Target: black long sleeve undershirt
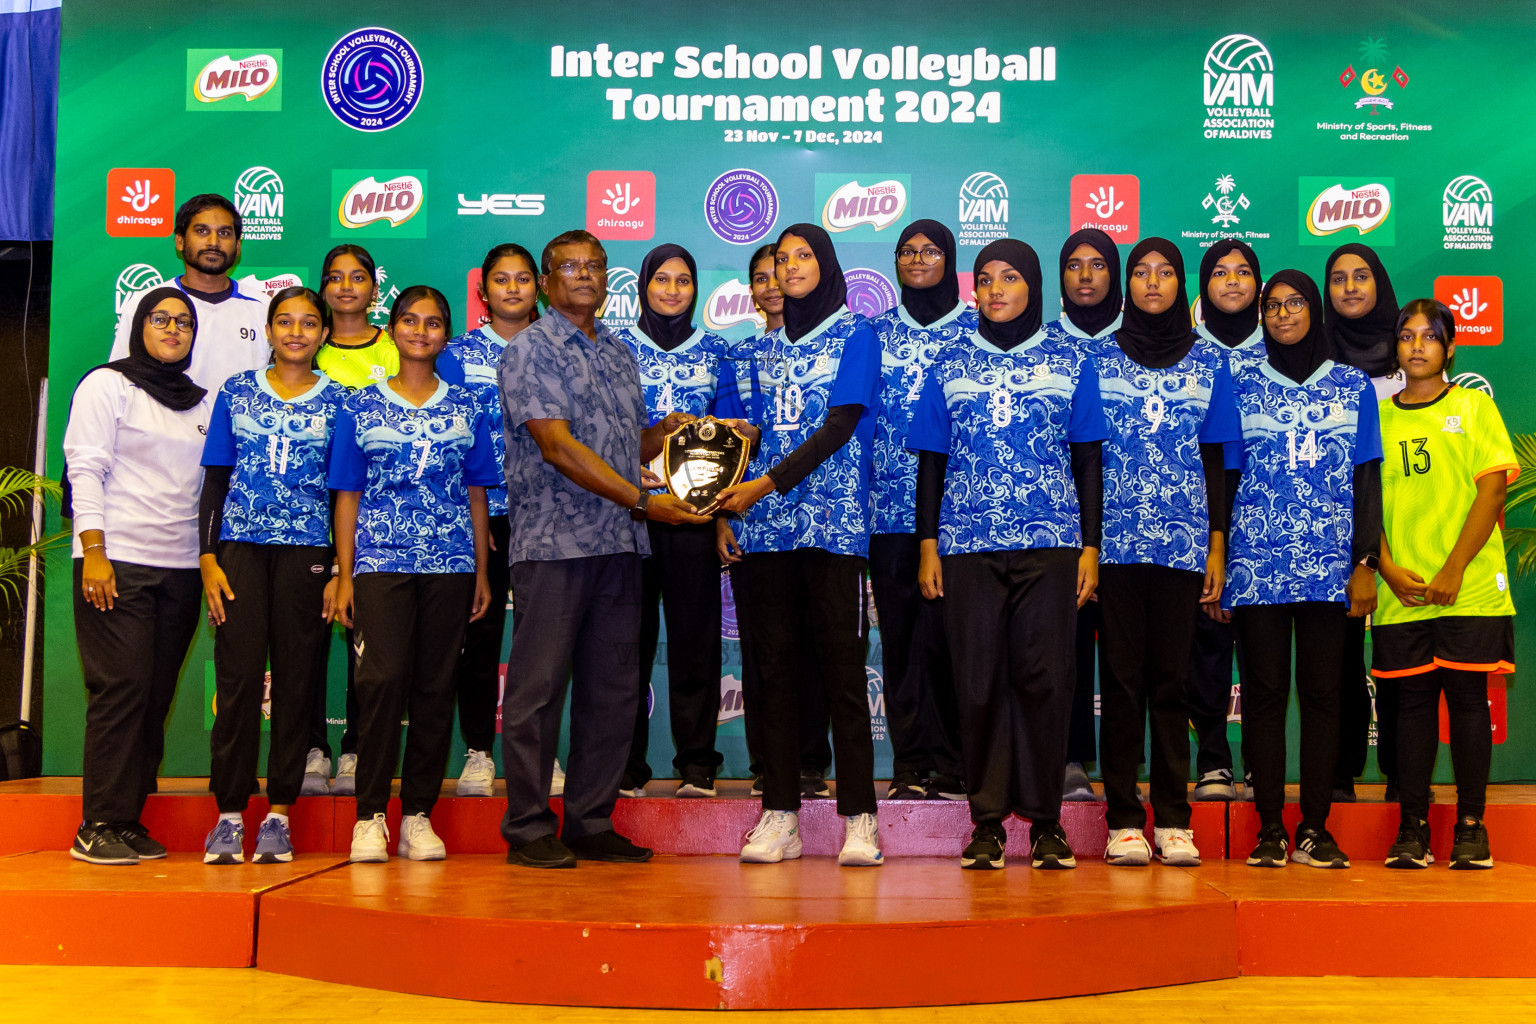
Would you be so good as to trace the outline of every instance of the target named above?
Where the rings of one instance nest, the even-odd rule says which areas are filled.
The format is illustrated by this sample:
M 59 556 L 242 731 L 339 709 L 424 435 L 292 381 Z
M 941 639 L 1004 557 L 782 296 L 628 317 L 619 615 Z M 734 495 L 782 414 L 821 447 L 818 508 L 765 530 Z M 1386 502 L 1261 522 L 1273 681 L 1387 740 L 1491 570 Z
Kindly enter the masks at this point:
M 1383 498 L 1380 472 L 1381 460 L 1377 459 L 1354 467 L 1353 480 L 1352 544 L 1351 549 L 1352 564 L 1357 565 L 1369 555 L 1379 556 L 1383 519 Z M 1229 522 L 1241 477 L 1241 470 L 1229 469 L 1225 473 L 1227 494 L 1225 504 Z
M 1100 547 L 1102 539 L 1102 442 L 1073 442 L 1069 444 L 1073 478 L 1079 502 L 1081 530 L 1085 547 Z M 917 480 L 916 533 L 919 540 L 937 539 L 945 475 L 947 471 L 948 455 L 920 450 Z
M 856 403 L 831 407 L 823 424 L 805 441 L 777 463 L 767 474 L 782 495 L 797 486 L 829 457 L 849 442 L 865 407 Z
M 1229 506 L 1225 494 L 1226 479 L 1225 475 L 1223 445 L 1219 443 L 1201 443 L 1200 448 L 1205 484 L 1207 489 L 1209 529 L 1214 532 L 1227 532 L 1229 519 Z
M 942 453 L 927 451 L 919 451 L 918 473 L 916 487 L 916 534 L 919 541 L 937 539 L 944 484 L 947 471 L 948 456 Z
M 216 554 L 222 523 L 222 515 L 229 489 L 233 470 L 233 466 L 207 466 L 205 472 L 199 507 L 199 529 L 200 555 Z

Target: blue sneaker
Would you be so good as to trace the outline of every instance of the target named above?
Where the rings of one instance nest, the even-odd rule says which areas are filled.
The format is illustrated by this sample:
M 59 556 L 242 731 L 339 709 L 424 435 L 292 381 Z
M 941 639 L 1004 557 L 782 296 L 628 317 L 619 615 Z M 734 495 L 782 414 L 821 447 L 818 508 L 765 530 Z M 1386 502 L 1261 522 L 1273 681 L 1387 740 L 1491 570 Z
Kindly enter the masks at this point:
M 238 864 L 243 862 L 243 845 L 244 833 L 243 824 L 225 819 L 220 819 L 205 841 L 204 864 Z
M 278 820 L 273 818 L 267 818 L 262 823 L 258 832 L 253 862 L 258 864 L 291 862 L 293 858 L 293 850 L 289 827 Z

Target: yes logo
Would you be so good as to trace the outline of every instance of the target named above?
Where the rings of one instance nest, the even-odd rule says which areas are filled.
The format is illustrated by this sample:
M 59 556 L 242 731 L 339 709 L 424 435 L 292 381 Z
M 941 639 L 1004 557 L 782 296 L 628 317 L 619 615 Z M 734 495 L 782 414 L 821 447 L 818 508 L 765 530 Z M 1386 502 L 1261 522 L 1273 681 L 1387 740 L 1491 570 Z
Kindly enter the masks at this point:
M 646 171 L 592 171 L 587 176 L 587 190 L 586 229 L 600 240 L 645 240 L 653 238 L 655 227 L 656 189 L 654 173 Z
M 1503 326 L 1503 303 L 1502 280 L 1496 276 L 1444 276 L 1435 278 L 1434 297 L 1451 309 L 1455 322 L 1455 342 L 1458 346 L 1475 345 L 1495 346 L 1502 342 Z
M 187 79 L 186 110 L 193 111 L 277 111 L 282 110 L 281 50 L 256 52 L 222 49 L 188 49 L 187 54 Z
M 338 215 L 332 226 L 332 237 L 349 238 L 359 234 L 370 237 L 400 237 L 423 238 L 428 234 L 425 209 L 427 170 L 396 170 L 382 171 L 334 170 L 332 185 L 332 199 Z
M 1075 175 L 1071 180 L 1069 233 L 1085 228 L 1094 228 L 1105 231 L 1118 244 L 1134 243 L 1139 236 L 1139 180 L 1133 175 L 1096 175 Z
M 106 232 L 111 237 L 163 237 L 173 233 L 175 178 L 174 171 L 164 168 L 114 168 L 108 172 L 106 186 Z

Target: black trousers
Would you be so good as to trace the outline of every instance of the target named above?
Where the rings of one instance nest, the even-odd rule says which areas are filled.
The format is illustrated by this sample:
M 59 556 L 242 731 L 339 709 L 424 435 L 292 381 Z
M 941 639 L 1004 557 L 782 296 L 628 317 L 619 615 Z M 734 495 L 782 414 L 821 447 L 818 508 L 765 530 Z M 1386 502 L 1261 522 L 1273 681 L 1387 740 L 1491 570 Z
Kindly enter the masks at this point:
M 356 800 L 358 821 L 385 812 L 399 752 L 402 716 L 409 715 L 401 770 L 401 805 L 404 816 L 431 812 L 440 794 L 451 744 L 457 664 L 473 602 L 475 578 L 472 573 L 417 574 L 397 573 L 365 573 L 354 578 L 354 646 L 357 696 L 360 708 Z
M 355 754 L 357 750 L 357 724 L 360 718 L 355 685 L 355 630 L 344 629 L 346 668 L 345 695 L 345 718 L 344 729 L 339 748 L 340 754 Z M 319 749 L 325 757 L 331 758 L 333 753 L 329 739 L 327 699 L 328 693 L 328 657 L 321 661 L 313 687 L 309 747 Z
M 882 668 L 889 734 L 893 752 L 892 775 L 910 772 L 925 778 L 937 773 L 963 779 L 964 772 L 960 757 L 958 712 L 943 618 L 943 601 L 924 599 L 918 585 L 919 541 L 914 534 L 874 534 L 870 540 L 869 570 L 881 639 Z
M 1150 794 L 1157 827 L 1188 828 L 1191 814 L 1188 797 L 1189 759 L 1187 677 L 1203 574 L 1150 564 L 1124 565 L 1101 565 L 1099 595 L 1103 624 L 1100 646 L 1101 732 L 1100 762 L 1107 801 L 1106 819 L 1110 829 L 1145 828 L 1146 812 L 1136 793 L 1137 767 L 1149 718 L 1151 731 Z
M 1296 689 L 1300 714 L 1301 819 L 1307 826 L 1324 827 L 1331 805 L 1331 792 L 1338 749 L 1340 669 L 1346 629 L 1346 605 L 1335 602 L 1304 602 L 1273 605 L 1241 606 L 1232 614 L 1241 645 L 1246 649 L 1248 675 L 1243 680 L 1243 727 L 1245 756 L 1250 759 L 1256 807 L 1262 825 L 1282 824 L 1286 760 L 1286 713 L 1290 695 L 1292 642 L 1294 635 Z
M 1077 612 L 1075 636 L 1076 670 L 1068 738 L 1067 761 L 1078 763 L 1092 762 L 1098 760 L 1097 726 L 1095 709 L 1097 652 L 1101 609 L 1098 601 L 1090 600 Z
M 1197 738 L 1196 771 L 1198 775 L 1223 769 L 1237 777 L 1228 736 L 1227 714 L 1230 702 L 1235 657 L 1240 681 L 1247 676 L 1246 659 L 1233 624 L 1216 621 L 1202 612 L 1197 612 L 1190 664 L 1188 692 L 1188 716 Z
M 829 738 L 830 718 L 823 682 L 818 665 L 807 661 L 800 681 L 799 706 L 799 766 L 802 771 L 813 771 L 826 775 L 832 763 L 832 750 Z M 749 770 L 755 777 L 765 772 L 764 740 L 762 734 L 761 687 L 758 667 L 750 658 L 742 657 L 743 730 L 749 758 Z M 752 643 L 752 609 L 742 595 L 742 577 L 738 562 L 730 570 L 741 647 L 744 652 Z
M 647 761 L 650 717 L 647 699 L 659 642 L 661 616 L 664 611 L 668 638 L 666 653 L 670 725 L 676 753 L 671 762 L 679 777 L 692 765 L 715 771 L 724 761 L 714 744 L 720 705 L 721 652 L 721 583 L 714 525 L 671 525 L 647 523 L 652 554 L 641 563 L 640 655 L 637 667 L 638 703 L 626 772 L 641 786 L 653 776 Z
M 496 734 L 496 715 L 500 698 L 500 661 L 506 618 L 507 595 L 510 587 L 510 566 L 508 562 L 510 531 L 508 517 L 502 515 L 489 518 L 489 536 L 494 546 L 487 563 L 487 575 L 492 594 L 491 606 L 483 618 L 467 625 L 463 652 L 459 660 L 456 685 L 460 733 L 468 749 L 490 753 Z
M 628 553 L 545 561 L 519 561 L 511 567 L 515 601 L 512 650 L 502 708 L 502 753 L 508 803 L 500 831 L 511 847 L 555 833 L 559 822 L 549 805 L 548 794 L 568 679 L 571 691 L 570 740 L 564 795 L 564 838 L 582 838 L 613 829 L 611 817 L 629 748 L 635 712 L 640 609 L 640 554 Z
M 1335 784 L 1349 787 L 1356 778 L 1363 775 L 1367 760 L 1372 709 L 1369 672 L 1365 660 L 1365 617 L 1347 619 L 1343 651 L 1341 659 L 1338 757 L 1335 772 Z
M 1457 817 L 1483 818 L 1491 760 L 1492 730 L 1485 672 L 1441 668 L 1422 674 L 1396 678 L 1398 699 L 1398 780 L 1402 818 L 1427 819 L 1432 775 L 1438 750 L 1438 708 L 1440 693 L 1444 693 L 1448 712 L 1451 740 L 1450 745 L 1457 791 Z
M 211 734 L 211 785 L 221 814 L 246 810 L 259 760 L 261 711 L 268 667 L 270 662 L 270 738 L 267 762 L 267 795 L 272 804 L 289 805 L 300 795 L 308 746 L 313 684 L 322 676 L 331 627 L 321 616 L 323 592 L 330 581 L 331 554 L 327 547 L 260 544 L 226 541 L 219 545 L 218 560 L 236 597 L 224 601 L 226 620 L 216 630 L 214 654 L 217 706 Z
M 177 689 L 179 674 L 198 626 L 202 595 L 200 570 L 159 568 L 113 560 L 117 596 L 110 611 L 101 611 L 85 600 L 82 590 L 83 559 L 73 560 L 75 630 L 87 695 L 83 760 L 83 819 L 90 822 L 131 822 L 139 820 L 148 795 L 156 790 L 156 778 L 164 753 L 164 726 Z
M 1011 813 L 1034 821 L 1059 819 L 1066 761 L 1067 736 L 1075 677 L 1076 577 L 1079 549 L 1050 548 L 946 556 L 942 559 L 945 617 L 952 658 L 971 815 L 974 822 L 1000 822 Z
M 744 663 L 755 665 L 759 681 L 758 701 L 764 769 L 764 810 L 798 811 L 801 804 L 799 773 L 802 722 L 800 695 L 808 666 L 817 665 L 831 719 L 833 752 L 838 781 L 837 810 L 842 816 L 877 812 L 873 783 L 873 747 L 868 700 L 867 623 L 864 595 L 866 559 L 812 548 L 747 554 L 732 571 L 744 604 L 750 605 L 751 636 L 743 646 Z
M 1376 754 L 1378 770 L 1386 780 L 1395 781 L 1399 773 L 1400 755 L 1400 689 L 1397 678 L 1387 679 L 1375 678 L 1373 682 L 1375 715 L 1377 726 L 1377 743 Z

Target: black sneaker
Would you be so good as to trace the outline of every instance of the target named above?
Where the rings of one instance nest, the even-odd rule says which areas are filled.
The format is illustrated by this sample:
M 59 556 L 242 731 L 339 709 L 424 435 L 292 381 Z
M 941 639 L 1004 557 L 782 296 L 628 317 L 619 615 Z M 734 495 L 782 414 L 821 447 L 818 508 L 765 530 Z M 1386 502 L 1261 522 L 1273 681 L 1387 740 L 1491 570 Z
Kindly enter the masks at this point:
M 506 858 L 508 863 L 527 867 L 557 869 L 577 867 L 577 856 L 554 835 L 550 834 L 536 838 L 518 847 L 510 847 Z
M 1317 868 L 1348 868 L 1351 864 L 1346 854 L 1341 851 L 1327 830 L 1313 826 L 1301 825 L 1297 829 L 1295 847 L 1290 857 L 1295 862 Z
M 76 860 L 99 865 L 137 865 L 140 859 L 138 854 L 113 824 L 101 822 L 92 823 L 82 822 L 70 850 L 71 856 Z
M 1489 869 L 1494 867 L 1486 829 L 1481 820 L 1473 817 L 1463 817 L 1455 824 L 1454 841 L 1449 866 L 1453 870 Z
M 1004 849 L 1006 842 L 1006 834 L 1001 822 L 985 822 L 974 825 L 971 840 L 964 850 L 961 857 L 961 868 L 966 869 L 983 870 L 1004 868 Z
M 1031 866 L 1036 869 L 1049 870 L 1071 869 L 1076 867 L 1075 857 L 1067 841 L 1066 833 L 1058 820 L 1032 822 L 1030 831 L 1031 847 Z
M 1430 834 L 1427 821 L 1420 819 L 1405 819 L 1400 825 L 1395 842 L 1389 849 L 1385 863 L 1386 868 L 1409 869 L 1427 868 L 1433 858 L 1430 852 Z
M 635 844 L 625 837 L 612 830 L 608 830 L 589 836 L 565 839 L 564 844 L 575 856 L 577 860 L 599 861 L 621 863 L 640 863 L 650 860 L 654 854 L 653 850 Z
M 1356 803 L 1357 799 L 1353 780 L 1335 782 L 1332 792 L 1331 803 Z
M 898 774 L 891 780 L 887 794 L 887 799 L 898 800 L 921 800 L 927 797 L 927 789 L 922 778 L 915 772 L 906 771 Z
M 1394 779 L 1388 778 L 1385 784 L 1383 799 L 1383 803 L 1400 803 L 1399 789 Z
M 964 781 L 955 776 L 939 773 L 930 777 L 927 785 L 929 797 L 936 796 L 941 799 L 953 801 L 963 801 L 967 799 L 968 795 Z
M 801 794 L 803 798 L 830 798 L 830 791 L 823 771 L 812 769 L 801 769 L 800 778 Z
M 167 855 L 167 848 L 152 838 L 142 823 L 135 821 L 118 825 L 117 829 L 123 840 L 137 853 L 139 860 L 149 860 L 164 859 Z
M 1282 824 L 1262 826 L 1258 834 L 1257 843 L 1245 861 L 1249 866 L 1273 868 L 1283 868 L 1286 863 L 1289 847 L 1288 835 Z
M 715 784 L 715 769 L 706 766 L 692 765 L 683 772 L 682 781 L 676 795 L 681 798 L 702 798 L 718 796 Z

